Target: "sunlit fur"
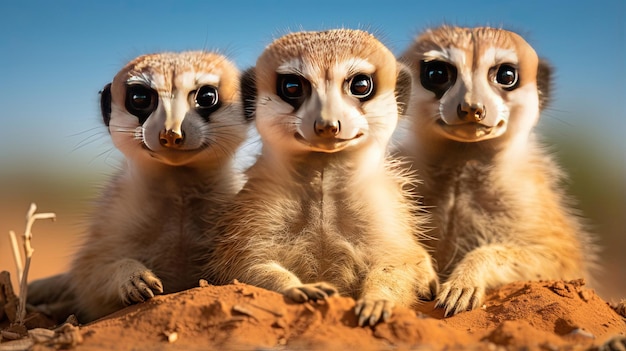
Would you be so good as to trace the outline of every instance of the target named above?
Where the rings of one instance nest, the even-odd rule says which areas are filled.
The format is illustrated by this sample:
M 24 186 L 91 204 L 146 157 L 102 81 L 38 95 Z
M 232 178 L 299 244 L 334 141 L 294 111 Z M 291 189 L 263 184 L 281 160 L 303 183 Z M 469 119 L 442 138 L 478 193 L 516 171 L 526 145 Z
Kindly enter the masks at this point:
M 169 293 L 197 286 L 201 276 L 200 261 L 203 250 L 199 245 L 201 229 L 212 228 L 218 211 L 243 185 L 242 176 L 233 170 L 233 155 L 246 136 L 248 127 L 244 117 L 239 95 L 239 72 L 231 62 L 221 55 L 207 52 L 186 52 L 182 53 L 160 53 L 141 56 L 128 63 L 115 77 L 111 85 L 111 115 L 109 129 L 113 143 L 125 156 L 124 165 L 119 173 L 112 177 L 96 204 L 90 219 L 88 232 L 71 265 L 70 271 L 59 280 L 68 280 L 71 290 L 76 296 L 77 310 L 61 311 L 78 314 L 79 321 L 86 322 L 96 319 L 132 303 L 139 302 L 161 292 Z M 125 107 L 126 82 L 143 82 L 158 91 L 159 99 L 157 108 L 142 125 Z M 194 91 L 204 84 L 216 85 L 222 106 L 205 119 L 198 115 L 193 98 Z M 176 148 L 165 147 L 158 141 L 161 130 L 178 129 L 185 137 L 184 142 Z M 43 289 L 51 291 L 59 287 L 41 283 L 34 283 L 35 294 Z
M 389 317 L 393 305 L 411 306 L 421 297 L 429 298 L 436 290 L 436 276 L 427 252 L 417 243 L 425 219 L 412 214 L 416 209 L 408 190 L 413 178 L 386 154 L 387 146 L 398 119 L 397 82 L 400 69 L 390 51 L 369 33 L 344 29 L 318 32 L 299 32 L 286 35 L 269 45 L 257 61 L 255 68 L 257 95 L 255 120 L 263 145 L 260 157 L 247 173 L 248 181 L 223 219 L 224 234 L 216 244 L 206 245 L 215 248 L 207 272 L 208 276 L 221 285 L 234 279 L 283 293 L 295 301 L 323 298 L 337 289 L 340 294 L 358 299 L 357 310 L 361 324 L 374 324 Z M 296 110 L 276 94 L 277 73 L 297 73 L 310 82 L 313 91 Z M 375 77 L 376 94 L 364 103 L 347 93 L 345 84 L 356 73 L 369 73 Z M 337 139 L 350 139 L 350 143 L 334 143 L 334 139 L 321 140 L 312 133 L 314 122 L 322 118 L 336 119 L 342 124 Z
M 562 188 L 563 173 L 538 141 L 533 129 L 549 97 L 550 83 L 550 70 L 546 63 L 539 60 L 533 48 L 517 34 L 505 30 L 489 28 L 462 28 L 445 26 L 423 32 L 401 57 L 401 61 L 411 67 L 414 74 L 413 90 L 403 137 L 396 140 L 402 153 L 410 157 L 423 182 L 418 188 L 424 204 L 434 216 L 432 250 L 443 286 L 436 300 L 451 314 L 478 307 L 483 303 L 486 289 L 517 280 L 591 278 L 589 270 L 595 263 L 596 249 Z M 440 99 L 420 84 L 420 61 L 434 58 L 448 62 L 458 68 L 458 77 L 455 83 Z M 441 128 L 479 128 L 478 123 L 464 123 L 456 114 L 457 105 L 465 101 L 471 103 L 480 102 L 486 106 L 486 116 L 482 123 L 492 127 L 498 125 L 501 130 L 491 129 L 497 136 L 486 136 L 481 133 L 465 133 L 466 139 L 452 135 Z M 510 91 L 502 89 L 489 75 L 489 69 L 503 63 L 515 64 L 519 73 L 519 87 Z

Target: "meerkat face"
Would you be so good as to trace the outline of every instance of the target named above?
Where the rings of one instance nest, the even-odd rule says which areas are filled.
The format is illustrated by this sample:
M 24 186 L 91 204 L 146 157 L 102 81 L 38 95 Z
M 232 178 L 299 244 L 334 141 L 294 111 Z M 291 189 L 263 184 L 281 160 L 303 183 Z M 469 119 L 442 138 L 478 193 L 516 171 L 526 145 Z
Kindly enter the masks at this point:
M 264 144 L 282 152 L 317 152 L 332 153 L 347 149 L 354 149 L 371 142 L 387 143 L 396 125 L 398 116 L 398 104 L 396 98 L 396 80 L 407 86 L 402 91 L 410 90 L 410 80 L 399 79 L 398 66 L 393 54 L 369 33 L 356 30 L 339 29 L 319 32 L 301 32 L 288 34 L 271 43 L 258 59 L 255 69 L 256 79 L 256 125 Z M 410 75 L 407 69 L 405 75 Z
M 104 122 L 108 126 L 114 145 L 130 159 L 142 158 L 154 160 L 173 166 L 187 164 L 191 162 L 230 156 L 245 137 L 247 128 L 239 99 L 239 73 L 235 66 L 224 57 L 215 53 L 199 52 L 161 53 L 141 56 L 128 63 L 102 91 L 101 104 Z
M 489 28 L 462 28 L 445 26 L 423 33 L 401 59 L 411 67 L 416 79 L 413 91 L 410 114 L 425 122 L 420 125 L 446 138 L 462 142 L 476 142 L 500 137 L 511 129 L 521 134 L 527 132 L 537 123 L 540 109 L 546 101 L 549 88 L 550 71 L 546 64 L 540 61 L 532 47 L 517 34 L 505 30 Z

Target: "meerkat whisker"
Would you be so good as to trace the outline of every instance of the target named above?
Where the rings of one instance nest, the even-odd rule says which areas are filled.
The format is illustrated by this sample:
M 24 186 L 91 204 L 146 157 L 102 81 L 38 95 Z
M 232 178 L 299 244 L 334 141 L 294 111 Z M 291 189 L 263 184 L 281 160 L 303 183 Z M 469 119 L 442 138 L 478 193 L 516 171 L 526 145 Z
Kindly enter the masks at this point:
M 196 51 L 176 53 L 165 52 L 140 56 L 129 62 L 100 93 L 102 120 L 116 149 L 124 155 L 122 166 L 103 191 L 93 211 L 84 242 L 73 258 L 69 271 L 53 278 L 33 282 L 32 291 L 35 297 L 44 297 L 54 291 L 67 292 L 56 298 L 68 302 L 62 306 L 75 306 L 75 310 L 55 310 L 54 315 L 60 323 L 70 314 L 76 314 L 81 323 L 86 323 L 122 308 L 127 304 L 140 303 L 158 294 L 174 292 L 196 287 L 203 275 L 202 260 L 210 249 L 204 246 L 214 229 L 211 225 L 221 214 L 223 206 L 231 200 L 242 186 L 244 176 L 234 167 L 236 151 L 247 137 L 250 122 L 244 114 L 239 88 L 240 72 L 230 60 L 217 53 Z M 44 301 L 28 301 L 36 306 Z M 111 154 L 112 148 L 98 155 Z
M 438 274 L 443 283 L 441 292 L 437 297 L 437 304 L 444 307 L 448 316 L 482 305 L 486 290 L 517 280 L 566 279 L 584 278 L 592 282 L 592 270 L 596 266 L 597 252 L 592 239 L 562 188 L 563 173 L 537 139 L 534 129 L 551 95 L 551 68 L 520 35 L 506 30 L 487 27 L 466 28 L 451 26 L 443 26 L 423 31 L 399 59 L 412 70 L 415 79 L 405 121 L 404 135 L 397 134 L 395 144 L 400 154 L 409 158 L 423 180 L 417 187 L 421 197 L 418 201 L 429 207 L 433 222 L 430 238 L 426 241 L 438 266 Z
M 241 91 L 251 95 L 243 100 L 255 103 L 245 112 L 253 116 L 260 139 L 260 153 L 246 173 L 247 182 L 218 223 L 222 235 L 212 238 L 206 272 L 209 279 L 226 284 L 234 279 L 276 291 L 297 302 L 322 299 L 337 293 L 357 299 L 355 311 L 359 325 L 371 325 L 388 320 L 394 306 L 412 306 L 421 298 L 431 298 L 436 292 L 437 278 L 427 251 L 417 242 L 426 219 L 419 215 L 419 207 L 412 202 L 406 185 L 413 182 L 410 173 L 400 168 L 388 154 L 387 147 L 398 118 L 399 90 L 410 89 L 411 81 L 399 79 L 399 73 L 410 76 L 407 70 L 399 65 L 392 53 L 370 33 L 344 29 L 319 32 L 301 32 L 289 34 L 274 41 L 258 59 L 253 72 L 260 79 L 249 79 Z
M 94 133 L 86 137 L 77 143 L 72 147 L 72 151 L 75 151 L 92 144 L 106 137 L 107 137 L 107 135 L 101 132 L 97 132 L 99 133 Z

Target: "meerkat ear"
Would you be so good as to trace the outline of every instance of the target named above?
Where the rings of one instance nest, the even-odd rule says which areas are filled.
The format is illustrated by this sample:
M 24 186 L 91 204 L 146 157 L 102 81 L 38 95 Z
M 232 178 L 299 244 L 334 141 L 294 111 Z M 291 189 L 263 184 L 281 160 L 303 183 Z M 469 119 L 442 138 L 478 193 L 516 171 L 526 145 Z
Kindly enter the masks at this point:
M 256 106 L 255 107 L 257 94 L 256 85 L 256 77 L 254 67 L 246 69 L 242 74 L 240 81 L 241 98 L 243 106 L 244 114 L 246 121 L 252 121 L 254 117 Z
M 111 83 L 109 83 L 99 92 L 100 96 L 100 102 L 101 112 L 104 124 L 108 127 L 110 122 L 111 116 Z
M 540 59 L 539 61 L 537 73 L 537 86 L 539 97 L 539 107 L 542 111 L 548 104 L 551 100 L 551 94 L 553 85 L 552 76 L 553 69 L 549 62 L 544 59 Z
M 398 107 L 398 112 L 401 117 L 405 112 L 411 95 L 412 81 L 413 79 L 411 71 L 408 66 L 400 62 L 397 63 L 398 68 L 398 72 L 397 76 L 395 94 Z

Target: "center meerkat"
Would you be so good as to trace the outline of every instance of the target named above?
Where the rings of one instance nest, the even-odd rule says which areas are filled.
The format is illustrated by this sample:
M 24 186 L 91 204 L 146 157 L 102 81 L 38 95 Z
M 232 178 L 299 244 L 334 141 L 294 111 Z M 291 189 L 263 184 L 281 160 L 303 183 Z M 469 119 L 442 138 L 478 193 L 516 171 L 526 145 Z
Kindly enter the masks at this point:
M 132 303 L 143 301 L 157 294 L 175 292 L 194 287 L 202 277 L 201 262 L 204 251 L 200 244 L 207 228 L 213 228 L 216 215 L 223 204 L 229 201 L 243 185 L 243 176 L 235 171 L 233 156 L 245 138 L 249 127 L 244 115 L 239 90 L 239 70 L 225 57 L 217 53 L 199 52 L 160 53 L 141 56 L 128 63 L 101 92 L 102 117 L 114 144 L 125 156 L 123 167 L 112 179 L 100 197 L 90 218 L 87 236 L 73 259 L 70 272 L 31 284 L 29 303 L 37 304 L 46 303 L 53 291 L 68 290 L 76 300 L 76 310 L 54 312 L 59 318 L 64 313 L 76 313 L 82 323 L 96 319 Z
M 387 154 L 387 146 L 398 120 L 398 109 L 408 97 L 411 82 L 409 72 L 397 62 L 392 53 L 371 34 L 360 30 L 339 29 L 317 32 L 299 32 L 286 35 L 272 42 L 258 59 L 254 71 L 256 85 L 251 89 L 241 89 L 254 94 L 243 98 L 255 101 L 254 117 L 262 143 L 261 155 L 247 173 L 248 182 L 223 217 L 223 233 L 218 242 L 206 246 L 214 248 L 207 269 L 208 278 L 224 284 L 234 279 L 282 293 L 296 302 L 323 299 L 337 292 L 355 298 L 359 325 L 372 325 L 389 318 L 394 305 L 411 307 L 420 297 L 430 299 L 437 290 L 437 277 L 428 254 L 418 243 L 424 218 L 412 215 L 416 210 L 408 190 L 411 179 Z
M 538 141 L 534 128 L 550 96 L 551 69 L 522 37 L 510 31 L 485 27 L 469 28 L 443 26 L 423 32 L 400 59 L 412 69 L 415 78 L 407 117 L 408 133 L 399 143 L 402 154 L 409 156 L 423 181 L 418 187 L 423 203 L 433 215 L 432 249 L 443 285 L 436 301 L 444 307 L 448 315 L 475 308 L 483 303 L 486 289 L 517 280 L 590 278 L 589 268 L 594 266 L 596 250 L 560 184 L 564 177 L 560 169 Z

